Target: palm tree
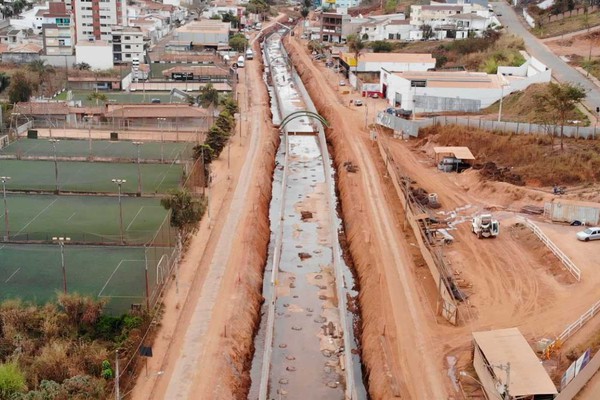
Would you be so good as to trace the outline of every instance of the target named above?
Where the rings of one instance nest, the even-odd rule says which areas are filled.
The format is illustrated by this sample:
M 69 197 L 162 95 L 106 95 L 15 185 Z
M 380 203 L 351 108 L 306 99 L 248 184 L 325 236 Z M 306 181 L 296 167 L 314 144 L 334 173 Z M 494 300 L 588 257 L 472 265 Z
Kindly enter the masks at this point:
M 108 100 L 108 98 L 106 94 L 95 91 L 88 95 L 87 100 L 89 101 L 93 101 L 95 100 L 97 106 L 99 105 L 99 101 L 101 101 L 105 104 Z
M 48 64 L 47 65 L 45 60 L 36 60 L 31 62 L 27 66 L 28 70 L 36 74 L 38 78 L 39 85 L 43 88 L 45 87 L 45 82 L 49 79 L 49 75 L 56 73 L 54 67 Z
M 349 48 L 350 52 L 354 53 L 355 65 L 355 75 L 358 68 L 358 64 L 360 55 L 362 51 L 365 47 L 365 44 L 360 37 L 356 34 L 352 34 L 347 36 L 347 41 Z M 358 86 L 358 78 L 356 81 Z

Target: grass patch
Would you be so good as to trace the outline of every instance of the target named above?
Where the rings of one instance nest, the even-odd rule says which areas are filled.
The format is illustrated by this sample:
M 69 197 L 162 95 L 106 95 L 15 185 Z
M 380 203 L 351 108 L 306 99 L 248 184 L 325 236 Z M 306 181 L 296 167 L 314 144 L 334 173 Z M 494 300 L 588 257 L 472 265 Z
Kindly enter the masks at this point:
M 568 17 L 558 21 L 548 22 L 543 22 L 541 26 L 537 26 L 530 31 L 539 38 L 545 38 L 552 37 L 585 29 L 587 26 L 591 27 L 600 25 L 600 13 L 596 12 L 597 13 L 589 13 L 586 20 L 586 15 L 584 14 Z
M 519 122 L 541 122 L 545 120 L 551 120 L 550 116 L 545 116 L 536 111 L 536 96 L 540 95 L 547 89 L 547 84 L 536 84 L 528 87 L 526 90 L 515 92 L 504 98 L 503 102 L 502 119 L 506 121 Z M 581 121 L 580 126 L 589 126 L 590 122 L 587 116 L 578 109 L 574 108 L 567 118 L 568 121 Z M 499 109 L 499 101 L 480 111 L 483 114 L 497 114 Z M 575 126 L 576 124 L 568 122 L 566 125 L 571 125 Z
M 454 125 L 448 126 L 433 126 L 420 130 L 426 135 L 431 136 L 431 140 L 440 146 L 468 146 L 476 158 L 477 163 L 493 162 L 503 167 L 510 167 L 512 172 L 520 176 L 524 182 L 535 182 L 543 186 L 550 186 L 554 184 L 569 185 L 575 185 L 600 182 L 600 143 L 596 141 L 590 141 L 564 138 L 565 150 L 561 151 L 559 145 L 559 140 L 548 136 L 534 135 L 520 135 L 491 132 Z
M 471 38 L 446 42 L 432 41 L 416 42 L 403 44 L 398 51 L 404 53 L 431 53 L 437 60 L 436 68 L 449 68 L 453 69 L 460 68 L 490 73 L 496 73 L 498 66 L 519 66 L 525 61 L 519 50 L 524 50 L 524 43 L 522 38 L 512 35 L 504 34 L 497 32 L 491 32 L 488 37 Z

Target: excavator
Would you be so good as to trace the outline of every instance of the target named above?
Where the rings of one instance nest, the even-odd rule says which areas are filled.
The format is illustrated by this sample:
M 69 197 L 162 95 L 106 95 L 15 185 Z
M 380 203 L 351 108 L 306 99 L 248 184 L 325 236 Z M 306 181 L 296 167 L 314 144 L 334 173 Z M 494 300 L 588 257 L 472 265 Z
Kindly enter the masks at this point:
M 493 218 L 492 214 L 478 214 L 472 218 L 472 232 L 477 235 L 478 239 L 485 238 L 493 238 L 499 235 L 499 221 Z

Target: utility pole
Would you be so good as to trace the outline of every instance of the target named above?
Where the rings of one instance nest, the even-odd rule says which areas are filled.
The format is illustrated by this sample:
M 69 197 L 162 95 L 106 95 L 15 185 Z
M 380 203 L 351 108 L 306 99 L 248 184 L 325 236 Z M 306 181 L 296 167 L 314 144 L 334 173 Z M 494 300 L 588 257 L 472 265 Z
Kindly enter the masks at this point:
M 63 288 L 64 294 L 67 294 L 67 286 L 66 269 L 65 265 L 64 248 L 65 242 L 68 242 L 72 239 L 68 237 L 53 237 L 52 240 L 57 243 L 59 244 L 61 253 L 61 263 L 63 279 Z
M 127 181 L 123 179 L 112 179 L 111 181 L 116 184 L 118 185 L 118 196 L 119 212 L 120 230 L 120 234 L 121 244 L 124 244 L 123 220 L 122 205 L 121 197 L 122 191 L 122 184 L 126 183 Z
M 135 142 L 131 142 L 137 147 L 137 165 L 138 179 L 138 183 L 137 196 L 140 197 L 142 193 L 142 179 L 141 172 L 140 159 L 140 155 L 141 145 L 144 143 L 139 141 L 133 141 Z
M 10 180 L 11 178 L 12 177 L 5 176 L 1 176 L 0 179 L 2 183 L 3 187 L 4 212 L 5 222 L 5 234 L 4 241 L 8 241 L 9 239 L 9 213 L 7 205 L 6 190 L 6 182 Z
M 92 145 L 91 128 L 91 119 L 90 121 L 91 116 L 88 118 L 88 130 L 89 148 L 89 156 L 91 160 L 93 157 Z
M 115 360 L 115 399 L 117 400 L 121 400 L 120 392 L 119 375 L 119 349 L 118 349 L 114 352 L 116 353 Z
M 55 139 L 50 139 L 49 141 L 51 142 L 53 146 L 54 156 L 55 176 L 55 182 L 56 186 L 55 193 L 59 195 L 59 180 L 58 173 L 57 154 L 56 143 L 57 143 L 61 140 Z
M 508 85 L 502 84 L 501 87 L 501 95 L 499 109 L 497 123 L 501 122 L 502 111 L 504 92 L 504 87 Z
M 145 283 L 146 299 L 146 303 L 147 309 L 149 312 L 150 308 L 150 301 L 149 288 L 148 267 L 147 247 L 144 244 L 145 272 Z

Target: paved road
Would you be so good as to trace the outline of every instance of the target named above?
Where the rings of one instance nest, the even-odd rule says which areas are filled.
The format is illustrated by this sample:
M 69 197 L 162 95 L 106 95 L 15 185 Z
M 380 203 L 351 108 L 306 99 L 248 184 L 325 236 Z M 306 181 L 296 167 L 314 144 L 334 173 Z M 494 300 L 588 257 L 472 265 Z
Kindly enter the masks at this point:
M 514 9 L 504 2 L 497 2 L 492 3 L 495 10 L 500 11 L 502 15 L 499 19 L 509 32 L 514 34 L 523 38 L 528 52 L 552 69 L 553 77 L 562 82 L 579 83 L 587 92 L 587 97 L 584 103 L 593 114 L 595 114 L 596 107 L 600 107 L 600 88 L 595 85 L 549 50 L 544 44 L 527 30 L 518 17 Z

